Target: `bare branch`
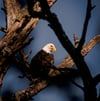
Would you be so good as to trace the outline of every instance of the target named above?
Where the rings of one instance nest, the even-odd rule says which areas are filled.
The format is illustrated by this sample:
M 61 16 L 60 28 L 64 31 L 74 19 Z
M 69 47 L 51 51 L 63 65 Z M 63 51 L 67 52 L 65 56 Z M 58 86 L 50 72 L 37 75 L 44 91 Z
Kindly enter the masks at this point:
M 21 49 L 20 54 L 22 58 L 21 59 L 24 63 L 27 68 L 31 67 L 30 66 L 29 62 L 28 64 L 28 59 L 29 55 L 26 55 L 23 49 L 22 51 Z
M 91 50 L 94 46 L 100 42 L 100 35 L 98 35 L 96 36 L 87 43 L 88 44 L 83 45 L 81 52 L 82 56 L 86 56 Z M 57 68 L 66 68 L 64 67 L 68 68 L 72 68 L 74 64 L 75 64 L 70 55 L 67 55 L 65 59 L 59 64 L 58 63 Z
M 100 74 L 96 75 L 94 78 L 94 82 L 93 82 L 95 86 L 99 83 L 100 83 Z
M 7 101 L 5 100 L 14 101 L 27 101 L 32 98 L 33 95 L 35 95 L 41 90 L 47 87 L 47 84 L 50 83 L 46 80 L 44 80 L 37 82 L 37 83 L 30 86 L 26 89 L 24 90 L 18 91 L 17 93 L 9 95 L 10 96 L 6 96 L 3 98 L 4 97 L 0 97 L 0 101 Z
M 4 2 L 5 10 L 6 10 L 7 24 L 7 31 L 10 27 L 11 29 L 11 27 L 14 23 L 16 19 L 16 17 L 20 10 L 20 5 L 18 1 L 19 0 L 3 0 Z
M 85 40 L 87 29 L 91 15 L 91 12 L 95 6 L 92 7 L 91 0 L 87 0 L 87 4 L 86 15 L 83 28 L 82 35 L 82 36 L 79 43 L 78 48 L 79 53 L 80 52 L 82 48 L 85 41 Z
M 73 80 L 71 80 L 73 84 L 79 88 L 84 91 L 84 87 L 83 87 L 77 83 Z
M 30 33 L 35 27 L 37 24 L 39 20 L 39 18 L 31 18 L 28 12 L 27 7 L 26 7 L 19 11 L 19 6 L 17 3 L 17 1 L 15 0 L 12 1 L 4 0 L 5 8 L 5 9 L 7 12 L 7 20 L 10 20 L 7 23 L 7 31 L 6 35 L 1 39 L 3 40 L 0 40 L 0 77 L 2 77 L 4 76 L 1 76 L 3 71 L 4 71 L 4 69 L 3 65 L 6 63 L 7 59 L 11 58 L 12 55 L 16 54 L 16 52 L 17 52 L 28 44 L 32 39 L 30 38 L 31 39 L 26 39 L 27 37 Z M 51 2 L 49 2 L 50 5 L 53 4 L 54 0 L 51 0 Z M 8 65 L 6 69 L 6 65 L 5 68 L 7 71 L 9 66 Z M 34 7 L 33 7 L 34 9 L 36 8 Z M 37 8 L 39 7 L 38 5 Z M 18 8 L 16 8 L 17 6 Z M 15 7 L 12 7 L 13 6 Z M 11 12 L 11 15 L 10 14 Z M 10 18 L 11 17 L 11 20 Z
M 49 82 L 47 80 L 43 80 L 38 82 L 37 83 L 30 86 L 26 89 L 18 92 L 15 94 L 17 97 L 17 99 L 20 99 L 22 101 L 29 100 L 32 96 L 37 94 L 38 92 L 47 87 L 47 86 Z
M 3 78 L 6 73 L 8 70 L 8 69 L 11 64 L 11 60 L 9 61 L 5 61 L 2 65 L 2 67 L 0 64 L 0 88 L 2 85 Z M 4 59 L 4 58 L 3 57 L 3 59 Z
M 70 54 L 76 64 L 81 76 L 81 78 L 82 78 L 85 89 L 84 92 L 85 96 L 85 100 L 90 100 L 92 96 L 92 99 L 97 100 L 97 95 L 95 86 L 93 85 L 92 84 L 93 79 L 88 67 L 79 51 L 76 50 L 68 38 L 63 30 L 61 25 L 58 20 L 56 15 L 51 13 L 50 11 L 46 0 L 39 0 L 41 5 L 44 16 L 44 17 L 50 24 L 50 26 L 54 31 L 59 40 L 68 53 Z M 91 3 L 91 0 L 90 1 Z
M 0 31 L 7 33 L 5 32 L 7 32 L 6 28 L 0 26 Z

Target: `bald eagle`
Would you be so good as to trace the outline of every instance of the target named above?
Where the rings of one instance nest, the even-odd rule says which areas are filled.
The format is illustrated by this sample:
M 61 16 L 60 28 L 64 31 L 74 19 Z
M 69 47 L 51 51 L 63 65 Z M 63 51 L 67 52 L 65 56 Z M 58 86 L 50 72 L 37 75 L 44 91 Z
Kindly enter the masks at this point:
M 44 76 L 45 77 L 48 73 L 48 71 L 49 73 L 48 68 L 53 67 L 54 63 L 54 57 L 52 53 L 52 52 L 56 52 L 56 48 L 54 44 L 50 43 L 47 44 L 33 57 L 31 61 L 30 68 L 31 72 L 34 78 L 35 77 Z

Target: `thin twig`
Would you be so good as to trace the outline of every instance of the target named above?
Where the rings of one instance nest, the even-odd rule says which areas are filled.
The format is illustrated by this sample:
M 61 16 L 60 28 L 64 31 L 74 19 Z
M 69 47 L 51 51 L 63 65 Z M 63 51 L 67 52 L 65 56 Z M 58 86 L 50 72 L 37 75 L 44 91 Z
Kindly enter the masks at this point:
M 83 87 L 77 83 L 73 80 L 71 80 L 73 84 L 84 91 L 84 87 Z
M 5 28 L 1 26 L 0 27 L 0 31 L 1 31 L 5 33 L 7 32 L 6 28 Z

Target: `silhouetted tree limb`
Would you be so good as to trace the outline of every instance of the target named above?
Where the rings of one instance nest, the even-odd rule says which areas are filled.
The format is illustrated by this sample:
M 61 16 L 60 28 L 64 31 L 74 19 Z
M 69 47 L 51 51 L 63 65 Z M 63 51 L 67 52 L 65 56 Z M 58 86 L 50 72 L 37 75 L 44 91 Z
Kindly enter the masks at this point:
M 86 56 L 97 43 L 100 42 L 100 35 L 95 36 L 93 39 L 92 39 L 86 44 L 83 45 L 81 52 L 82 56 Z M 73 64 L 74 66 L 74 61 L 72 59 L 70 55 L 67 55 L 65 59 L 59 64 L 58 63 L 57 68 L 66 68 L 64 67 L 68 68 L 72 68 Z
M 95 9 L 95 6 L 92 7 L 91 0 L 87 0 L 87 6 L 86 15 L 83 27 L 82 36 L 79 43 L 78 50 L 80 52 L 84 44 L 87 30 L 89 21 L 91 17 L 91 12 L 94 7 Z
M 51 12 L 48 5 L 46 0 L 41 1 L 42 0 L 39 0 L 40 2 L 41 8 L 42 6 L 42 11 L 46 20 L 50 23 L 50 27 L 53 29 L 59 40 L 63 46 L 68 52 L 71 56 L 76 64 L 82 78 L 84 84 L 85 92 L 84 90 L 85 97 L 85 101 L 91 100 L 92 99 L 97 100 L 96 87 L 92 84 L 93 80 L 92 76 L 89 70 L 87 65 L 84 60 L 82 56 L 74 47 L 68 38 L 63 30 L 61 25 L 58 20 L 56 15 L 52 13 Z M 87 22 L 88 24 L 88 19 Z
M 94 83 L 95 87 L 99 82 L 100 84 L 100 74 L 99 74 L 95 76 L 94 79 Z
M 5 33 L 7 32 L 6 28 L 5 28 L 1 26 L 0 27 L 0 31 L 1 31 Z

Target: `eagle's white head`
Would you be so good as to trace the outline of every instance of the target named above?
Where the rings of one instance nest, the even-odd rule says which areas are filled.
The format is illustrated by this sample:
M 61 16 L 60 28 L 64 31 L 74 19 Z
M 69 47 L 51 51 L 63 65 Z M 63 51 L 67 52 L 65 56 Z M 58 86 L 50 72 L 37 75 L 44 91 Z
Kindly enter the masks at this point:
M 54 44 L 53 43 L 49 43 L 47 44 L 41 49 L 48 53 L 55 52 L 56 52 L 56 48 Z

